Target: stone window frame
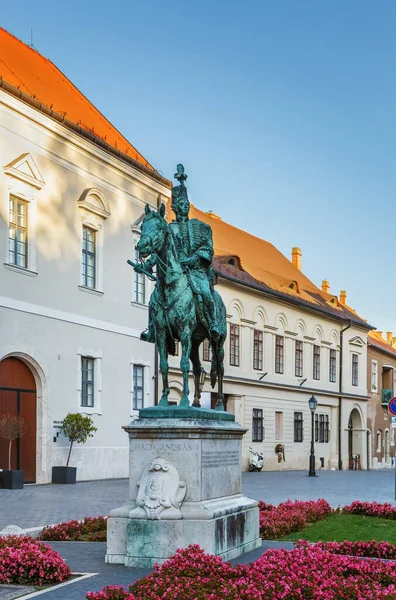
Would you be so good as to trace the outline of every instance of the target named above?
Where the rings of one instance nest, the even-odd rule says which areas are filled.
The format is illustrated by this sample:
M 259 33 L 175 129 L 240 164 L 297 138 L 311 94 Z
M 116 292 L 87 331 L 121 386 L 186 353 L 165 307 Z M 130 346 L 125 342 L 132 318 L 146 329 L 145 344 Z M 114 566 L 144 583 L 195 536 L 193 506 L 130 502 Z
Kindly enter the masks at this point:
M 98 415 L 102 415 L 101 395 L 102 391 L 102 351 L 89 348 L 79 348 L 77 352 L 77 398 L 78 412 L 89 415 L 97 414 Z M 94 360 L 94 404 L 92 407 L 86 406 L 82 406 L 82 358 L 90 358 Z
M 264 332 L 259 329 L 253 329 L 253 369 L 255 370 L 262 371 L 264 362 Z
M 78 205 L 80 212 L 81 227 L 80 232 L 80 263 L 79 286 L 80 290 L 102 295 L 104 291 L 103 286 L 104 237 L 104 223 L 110 217 L 111 213 L 109 205 L 105 197 L 101 191 L 96 188 L 86 188 L 78 200 Z M 95 287 L 93 288 L 84 285 L 82 270 L 83 244 L 84 228 L 90 229 L 95 232 Z
M 301 411 L 294 411 L 294 442 L 297 443 L 302 443 L 304 440 L 304 423 L 303 412 Z
M 300 340 L 296 339 L 295 342 L 295 377 L 299 377 L 302 378 L 303 376 L 304 364 L 304 344 L 303 340 Z
M 263 442 L 264 438 L 264 418 L 263 409 L 252 408 L 252 443 L 259 442 Z
M 143 378 L 144 378 L 143 407 L 150 406 L 150 381 L 149 377 L 151 362 L 137 357 L 132 357 L 130 360 L 130 417 L 137 417 L 139 409 L 134 409 L 134 367 L 143 367 L 144 371 Z
M 376 360 L 372 360 L 371 363 L 371 392 L 375 392 L 378 393 L 378 361 Z
M 44 187 L 45 183 L 40 172 L 31 155 L 27 153 L 21 155 L 3 168 L 3 170 L 6 180 L 6 192 L 4 195 L 4 212 L 7 216 L 6 222 L 9 229 L 9 210 L 11 197 L 24 202 L 27 204 L 27 266 L 23 267 L 9 262 L 9 235 L 6 236 L 5 259 L 3 264 L 6 268 L 26 275 L 37 276 L 37 209 L 38 193 Z M 27 168 L 23 168 L 26 164 Z

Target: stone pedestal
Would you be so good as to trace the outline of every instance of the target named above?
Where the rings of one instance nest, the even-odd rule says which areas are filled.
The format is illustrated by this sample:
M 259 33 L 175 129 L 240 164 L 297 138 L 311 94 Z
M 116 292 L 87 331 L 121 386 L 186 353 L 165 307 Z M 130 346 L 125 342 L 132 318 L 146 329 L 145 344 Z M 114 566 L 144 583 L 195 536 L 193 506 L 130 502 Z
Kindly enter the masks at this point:
M 140 410 L 140 419 L 123 428 L 129 433 L 130 453 L 130 473 L 129 502 L 111 512 L 108 521 L 108 534 L 106 562 L 123 564 L 134 567 L 149 567 L 157 563 L 162 563 L 179 549 L 197 543 L 208 553 L 222 556 L 227 560 L 260 546 L 259 525 L 259 513 L 256 502 L 241 494 L 241 470 L 242 438 L 246 430 L 234 421 L 234 417 L 229 413 L 199 409 L 158 408 Z

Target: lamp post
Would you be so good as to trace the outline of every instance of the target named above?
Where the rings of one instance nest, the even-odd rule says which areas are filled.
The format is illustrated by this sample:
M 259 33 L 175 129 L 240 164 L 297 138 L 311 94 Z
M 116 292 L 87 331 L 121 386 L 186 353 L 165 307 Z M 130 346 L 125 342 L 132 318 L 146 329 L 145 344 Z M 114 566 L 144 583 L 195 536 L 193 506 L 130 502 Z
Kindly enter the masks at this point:
M 311 413 L 311 443 L 309 463 L 309 476 L 316 477 L 315 464 L 314 441 L 314 417 L 317 406 L 317 399 L 312 395 L 308 402 Z

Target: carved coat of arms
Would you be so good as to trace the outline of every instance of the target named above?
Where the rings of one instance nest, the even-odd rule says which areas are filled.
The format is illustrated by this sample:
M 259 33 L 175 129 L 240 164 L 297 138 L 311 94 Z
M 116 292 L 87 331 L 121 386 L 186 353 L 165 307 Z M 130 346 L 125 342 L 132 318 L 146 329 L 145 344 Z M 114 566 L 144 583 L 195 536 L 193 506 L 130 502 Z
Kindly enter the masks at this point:
M 138 506 L 130 512 L 129 518 L 134 519 L 182 519 L 182 514 L 180 508 L 186 494 L 186 486 L 185 482 L 180 480 L 179 472 L 176 467 L 163 458 L 157 457 L 151 461 L 144 471 L 141 479 L 138 484 L 139 490 L 136 502 Z

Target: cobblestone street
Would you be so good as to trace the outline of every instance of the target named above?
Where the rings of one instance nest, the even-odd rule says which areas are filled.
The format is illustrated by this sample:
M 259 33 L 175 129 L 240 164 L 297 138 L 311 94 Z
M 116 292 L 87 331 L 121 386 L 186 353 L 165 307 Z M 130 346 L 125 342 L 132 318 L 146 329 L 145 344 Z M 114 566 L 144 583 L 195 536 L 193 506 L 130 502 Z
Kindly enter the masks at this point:
M 78 483 L 74 485 L 28 485 L 22 490 L 0 490 L 0 529 L 10 524 L 17 525 L 22 528 L 38 527 L 71 519 L 81 519 L 86 516 L 107 515 L 110 510 L 123 504 L 128 499 L 128 480 L 108 480 Z M 321 471 L 317 478 L 309 478 L 306 471 L 296 471 L 247 473 L 243 473 L 243 491 L 249 497 L 275 504 L 290 499 L 306 500 L 324 498 L 334 507 L 347 504 L 356 499 L 360 500 L 396 503 L 394 499 L 395 473 L 393 468 L 373 471 Z

